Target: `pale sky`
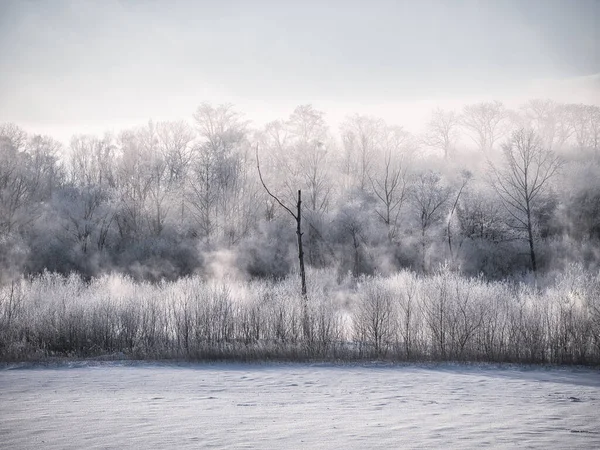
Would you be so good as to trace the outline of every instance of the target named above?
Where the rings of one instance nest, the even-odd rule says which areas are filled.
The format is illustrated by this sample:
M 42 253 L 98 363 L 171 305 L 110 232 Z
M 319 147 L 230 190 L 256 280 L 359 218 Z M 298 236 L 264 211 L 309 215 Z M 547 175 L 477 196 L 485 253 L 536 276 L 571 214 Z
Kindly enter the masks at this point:
M 347 113 L 373 114 L 415 130 L 434 106 L 457 108 L 468 102 L 499 99 L 511 106 L 532 97 L 600 104 L 600 0 L 412 1 L 130 1 L 120 0 L 76 1 L 0 1 L 0 122 L 13 122 L 30 131 L 46 133 L 66 142 L 73 133 L 113 131 L 154 120 L 190 119 L 197 105 L 203 101 L 216 103 L 231 102 L 257 125 L 289 115 L 296 105 L 310 103 L 327 114 L 326 118 L 334 130 Z

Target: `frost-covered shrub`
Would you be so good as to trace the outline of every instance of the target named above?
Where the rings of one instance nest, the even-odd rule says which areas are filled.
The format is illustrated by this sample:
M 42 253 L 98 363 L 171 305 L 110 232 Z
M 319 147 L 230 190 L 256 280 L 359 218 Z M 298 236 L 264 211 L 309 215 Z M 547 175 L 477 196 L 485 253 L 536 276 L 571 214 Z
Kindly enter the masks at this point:
M 179 357 L 187 358 L 292 359 L 382 358 L 396 360 L 453 360 L 596 364 L 600 363 L 600 275 L 573 265 L 559 277 L 527 282 L 499 282 L 461 276 L 445 265 L 429 276 L 404 270 L 392 276 L 340 277 L 338 271 L 330 269 L 308 269 L 307 274 L 309 291 L 306 297 L 300 295 L 297 273 L 280 280 L 267 279 L 224 282 L 206 281 L 197 276 L 156 283 L 138 282 L 124 275 L 105 275 L 86 282 L 76 275 L 64 276 L 46 272 L 36 277 L 16 280 L 0 287 L 0 357 L 4 359 L 38 358 L 48 356 L 102 356 L 148 358 Z

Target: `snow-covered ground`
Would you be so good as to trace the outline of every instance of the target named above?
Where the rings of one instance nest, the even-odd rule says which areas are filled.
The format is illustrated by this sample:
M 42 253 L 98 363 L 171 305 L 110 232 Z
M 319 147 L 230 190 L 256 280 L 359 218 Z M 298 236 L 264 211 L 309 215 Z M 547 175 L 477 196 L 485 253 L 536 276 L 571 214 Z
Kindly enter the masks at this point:
M 518 448 L 600 448 L 600 372 L 592 369 L 548 369 L 538 368 L 446 365 L 408 365 L 404 366 L 360 365 L 333 366 L 318 365 L 167 364 L 77 363 L 51 367 L 12 365 L 0 367 L 0 449 L 179 448 L 474 448 L 485 447 Z

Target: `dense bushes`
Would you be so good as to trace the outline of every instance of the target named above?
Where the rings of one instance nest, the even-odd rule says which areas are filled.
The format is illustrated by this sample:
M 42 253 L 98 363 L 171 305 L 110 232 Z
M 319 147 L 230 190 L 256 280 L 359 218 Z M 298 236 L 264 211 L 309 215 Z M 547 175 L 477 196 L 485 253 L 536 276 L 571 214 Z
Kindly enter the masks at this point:
M 341 277 L 332 270 L 309 270 L 309 295 L 306 301 L 299 295 L 296 277 L 275 281 L 266 280 L 221 284 L 194 277 L 156 284 L 140 283 L 121 275 L 105 276 L 86 282 L 77 276 L 65 277 L 49 273 L 7 284 L 0 288 L 0 354 L 3 360 L 40 358 L 52 356 L 213 359 L 329 359 L 446 360 L 575 364 L 600 364 L 600 274 L 586 272 L 574 265 L 557 278 L 538 281 L 537 287 L 530 283 L 498 282 L 460 276 L 443 267 L 428 277 L 405 271 L 390 277 Z

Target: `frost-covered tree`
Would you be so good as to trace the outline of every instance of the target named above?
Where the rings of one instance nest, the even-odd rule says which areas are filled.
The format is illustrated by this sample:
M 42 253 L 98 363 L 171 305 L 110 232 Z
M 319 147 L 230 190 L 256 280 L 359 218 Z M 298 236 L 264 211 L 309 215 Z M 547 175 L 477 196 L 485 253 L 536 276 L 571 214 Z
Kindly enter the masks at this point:
M 451 188 L 445 185 L 440 175 L 433 171 L 426 171 L 417 176 L 411 192 L 411 200 L 416 217 L 420 236 L 421 250 L 421 267 L 423 271 L 427 271 L 426 257 L 428 240 L 430 230 L 436 225 L 440 224 L 446 213 L 452 191 Z
M 378 142 L 381 135 L 381 131 L 385 126 L 385 122 L 378 118 L 363 116 L 357 114 L 348 118 L 341 126 L 340 130 L 342 137 L 344 152 L 341 159 L 342 172 L 345 179 L 345 187 L 348 189 L 356 187 L 362 190 L 368 189 L 369 185 L 369 175 L 376 157 Z
M 426 145 L 443 151 L 444 158 L 448 159 L 458 139 L 458 128 L 460 124 L 460 116 L 454 111 L 447 111 L 437 108 L 432 111 L 430 120 L 427 124 L 427 129 L 423 137 L 423 141 Z
M 552 178 L 556 175 L 561 163 L 560 159 L 551 151 L 543 147 L 540 138 L 532 131 L 522 129 L 513 133 L 510 140 L 503 145 L 503 160 L 501 165 L 490 163 L 491 183 L 502 202 L 511 219 L 511 227 L 525 234 L 528 243 L 532 272 L 537 272 L 537 264 L 535 248 L 535 213 L 543 205 L 546 196 L 550 190 Z
M 189 175 L 188 192 L 186 196 L 200 237 L 210 246 L 214 238 L 230 245 L 235 243 L 240 237 L 237 227 L 241 225 L 241 230 L 245 229 L 250 212 L 248 204 L 254 200 L 253 196 L 246 195 L 245 186 L 251 166 L 250 148 L 247 138 L 247 124 L 230 104 L 215 106 L 205 103 L 198 107 L 194 117 L 199 138 L 191 164 L 191 171 Z
M 372 192 L 377 202 L 375 212 L 387 227 L 389 240 L 393 241 L 397 238 L 399 233 L 400 217 L 403 207 L 408 197 L 411 172 L 411 161 L 415 152 L 415 145 L 411 135 L 399 127 L 384 126 L 381 130 L 374 156 L 373 167 L 369 176 Z
M 464 107 L 460 122 L 470 138 L 475 142 L 479 150 L 485 153 L 491 151 L 497 141 L 505 135 L 506 131 L 506 122 L 508 117 L 508 113 L 502 102 L 497 101 L 468 105 Z

